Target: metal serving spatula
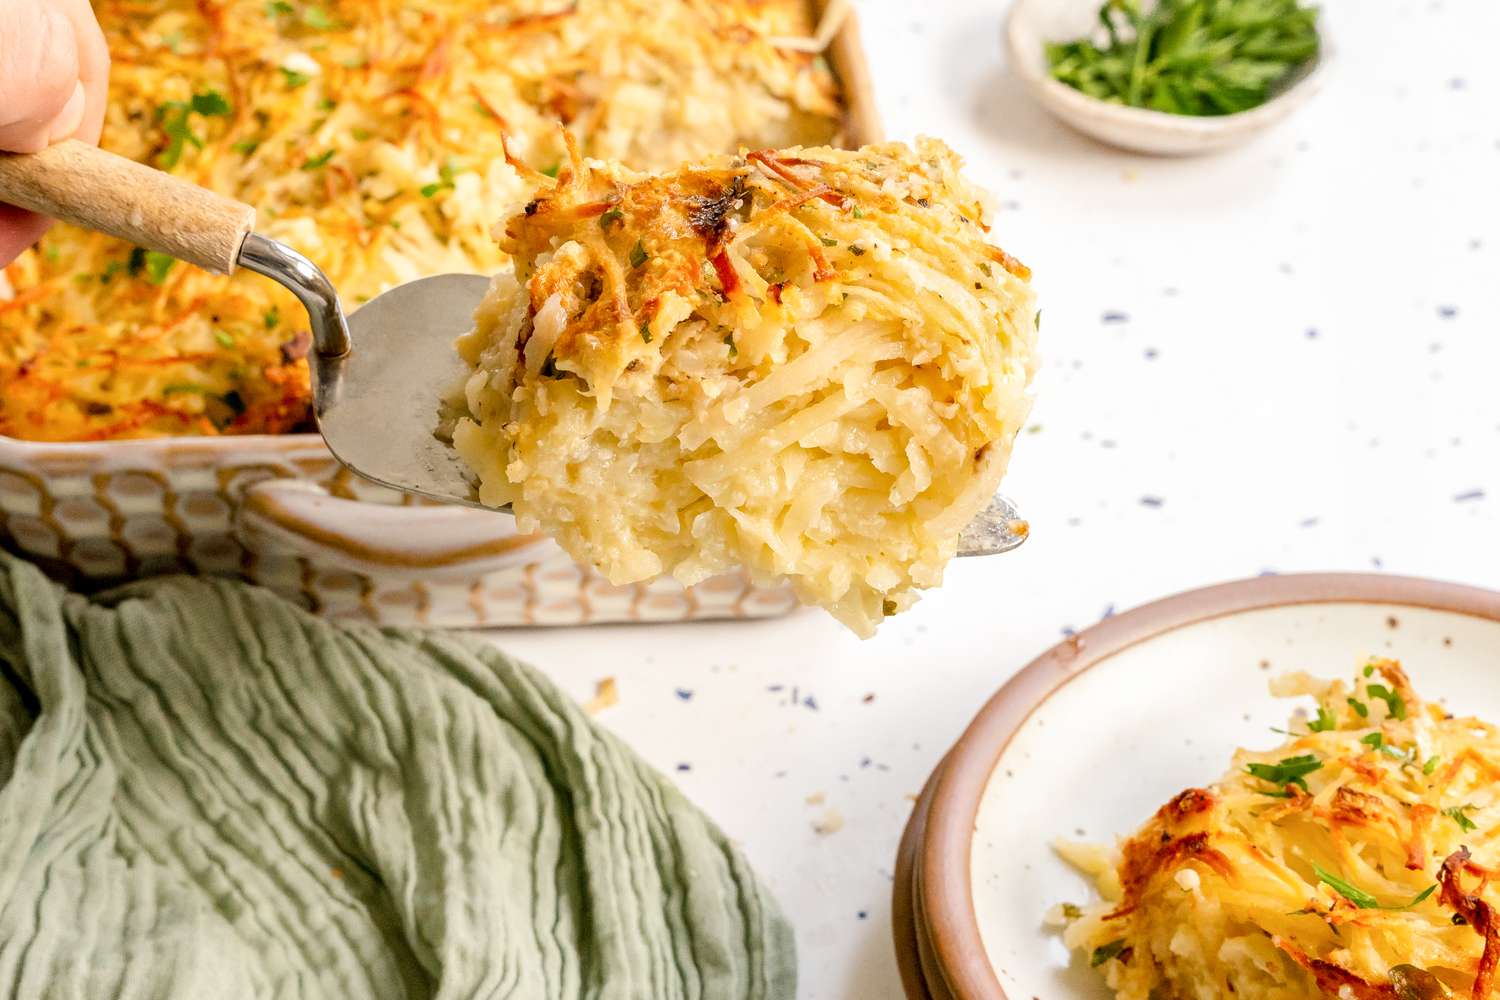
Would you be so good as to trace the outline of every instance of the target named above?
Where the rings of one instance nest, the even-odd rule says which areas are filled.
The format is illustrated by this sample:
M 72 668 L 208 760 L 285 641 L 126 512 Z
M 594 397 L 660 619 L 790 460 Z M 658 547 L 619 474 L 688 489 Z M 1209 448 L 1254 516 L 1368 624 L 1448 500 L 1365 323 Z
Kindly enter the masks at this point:
M 482 275 L 449 274 L 421 279 L 391 289 L 357 309 L 346 321 L 334 288 L 318 267 L 292 248 L 253 232 L 256 209 L 171 175 L 77 141 L 66 141 L 34 155 L 0 154 L 0 201 L 26 208 L 227 275 L 240 266 L 274 280 L 295 294 L 308 312 L 313 340 L 311 359 L 314 411 L 320 431 L 333 454 L 356 474 L 388 487 L 446 502 L 481 507 L 465 470 L 450 446 L 438 436 L 439 401 L 449 396 L 468 372 L 452 343 L 472 326 L 472 316 L 489 283 Z M 960 534 L 959 556 L 998 554 L 1017 547 L 1028 537 L 1027 525 L 1009 501 L 997 495 Z

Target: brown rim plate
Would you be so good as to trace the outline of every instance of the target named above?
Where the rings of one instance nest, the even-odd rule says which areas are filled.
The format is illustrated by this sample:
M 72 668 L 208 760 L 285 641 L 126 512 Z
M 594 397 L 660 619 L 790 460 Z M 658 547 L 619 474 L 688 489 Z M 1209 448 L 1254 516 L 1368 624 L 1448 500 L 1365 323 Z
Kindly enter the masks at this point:
M 972 891 L 971 852 L 981 803 L 997 762 L 1031 715 L 1066 685 L 1100 663 L 1139 644 L 1189 626 L 1243 613 L 1305 605 L 1397 605 L 1500 622 L 1500 593 L 1467 586 L 1413 578 L 1367 574 L 1300 574 L 1262 577 L 1195 590 L 1159 600 L 1106 620 L 1056 645 L 1019 671 L 987 702 L 933 775 L 925 792 L 925 827 L 911 863 L 917 910 L 910 923 L 920 938 L 929 937 L 936 972 L 925 976 L 929 983 L 939 975 L 956 1000 L 1008 1000 L 985 949 Z
M 903 990 L 909 1000 L 936 1000 L 929 991 L 921 966 L 920 951 L 921 946 L 915 921 L 915 857 L 925 829 L 929 806 L 942 768 L 940 762 L 914 804 L 899 844 L 893 879 L 892 900 L 892 929 L 897 963 Z

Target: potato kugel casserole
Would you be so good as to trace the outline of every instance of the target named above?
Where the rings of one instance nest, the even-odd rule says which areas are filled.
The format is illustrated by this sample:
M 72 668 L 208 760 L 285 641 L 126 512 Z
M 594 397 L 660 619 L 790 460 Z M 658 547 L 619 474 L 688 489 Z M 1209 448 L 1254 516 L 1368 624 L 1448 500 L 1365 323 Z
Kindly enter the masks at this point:
M 473 367 L 453 439 L 488 505 L 510 504 L 523 528 L 538 526 L 619 585 L 670 573 L 688 585 L 740 564 L 763 578 L 786 577 L 804 602 L 820 605 L 863 637 L 939 582 L 962 528 L 992 498 L 1032 400 L 1037 314 L 1026 268 L 988 240 L 988 213 L 953 152 L 937 140 L 922 140 L 914 147 L 893 143 L 852 150 L 801 148 L 716 157 L 650 176 L 574 155 L 496 234 L 516 265 L 499 271 L 461 352 Z
M 506 157 L 541 173 L 555 173 L 565 157 L 559 122 L 576 134 L 584 152 L 651 169 L 738 147 L 837 141 L 841 113 L 834 80 L 824 60 L 782 42 L 812 33 L 812 12 L 799 0 L 438 0 L 430 2 L 267 0 L 99 0 L 93 5 L 110 42 L 114 67 L 102 146 L 257 206 L 258 230 L 303 252 L 326 271 L 349 309 L 401 281 L 447 271 L 494 272 L 505 258 L 489 236 L 490 225 L 528 186 Z M 191 434 L 277 433 L 305 427 L 309 410 L 306 319 L 296 301 L 272 282 L 248 273 L 225 279 L 101 235 L 61 226 L 0 274 L 0 434 L 29 439 L 72 440 Z

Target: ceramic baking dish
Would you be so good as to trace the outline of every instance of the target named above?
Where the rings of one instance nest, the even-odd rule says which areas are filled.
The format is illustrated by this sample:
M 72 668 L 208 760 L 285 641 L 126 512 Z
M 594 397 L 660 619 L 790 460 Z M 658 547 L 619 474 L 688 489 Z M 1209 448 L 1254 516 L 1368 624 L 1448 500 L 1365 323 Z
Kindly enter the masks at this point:
M 325 615 L 391 624 L 462 626 L 547 625 L 775 616 L 797 606 L 788 588 L 756 586 L 744 575 L 728 575 L 686 589 L 667 579 L 617 588 L 588 568 L 578 566 L 546 537 L 520 534 L 509 514 L 426 504 L 360 480 L 343 469 L 314 434 L 36 444 L 0 435 L 0 541 L 74 586 L 92 587 L 145 575 L 179 571 L 237 576 L 266 586 Z M 868 70 L 853 13 L 848 11 L 826 54 L 841 82 L 847 109 L 844 139 L 852 147 L 881 139 Z

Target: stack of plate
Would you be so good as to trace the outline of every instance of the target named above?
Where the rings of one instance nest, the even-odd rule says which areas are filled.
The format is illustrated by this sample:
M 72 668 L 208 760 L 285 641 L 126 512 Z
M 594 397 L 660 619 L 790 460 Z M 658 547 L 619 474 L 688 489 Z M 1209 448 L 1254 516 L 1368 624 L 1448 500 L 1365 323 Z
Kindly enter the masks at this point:
M 1179 790 L 1217 779 L 1237 746 L 1264 749 L 1278 745 L 1292 706 L 1268 696 L 1267 682 L 1281 671 L 1302 670 L 1324 677 L 1348 676 L 1372 654 L 1401 659 L 1419 692 L 1486 719 L 1500 716 L 1500 594 L 1476 588 L 1391 576 L 1323 574 L 1264 577 L 1181 594 L 1111 618 L 1055 647 L 1021 670 L 989 701 L 930 778 L 913 812 L 898 851 L 892 920 L 903 985 L 910 1000 L 1017 1000 L 1109 997 L 1100 977 L 1069 953 L 1045 917 L 1059 902 L 1090 902 L 1092 887 L 1053 852 L 1058 838 L 1108 844 L 1134 829 Z

